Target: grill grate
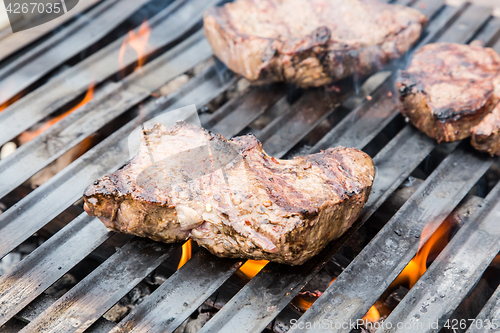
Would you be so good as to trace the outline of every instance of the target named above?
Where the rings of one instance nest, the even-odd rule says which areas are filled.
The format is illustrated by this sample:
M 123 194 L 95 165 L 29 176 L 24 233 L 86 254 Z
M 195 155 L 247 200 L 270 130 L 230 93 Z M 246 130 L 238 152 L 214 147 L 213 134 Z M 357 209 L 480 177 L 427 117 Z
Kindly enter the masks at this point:
M 127 135 L 139 124 L 166 110 L 192 104 L 205 105 L 226 91 L 237 80 L 232 73 L 220 71 L 215 64 L 197 75 L 176 92 L 166 97 L 153 98 L 150 93 L 213 55 L 200 30 L 175 45 L 185 35 L 196 30 L 204 10 L 219 1 L 177 0 L 149 21 L 152 28 L 148 54 L 165 52 L 144 66 L 140 74 L 136 71 L 117 83 L 108 80 L 121 71 L 116 61 L 123 38 L 118 39 L 25 96 L 0 113 L 0 144 L 7 142 L 48 115 L 61 109 L 84 92 L 92 82 L 102 84 L 93 101 L 68 116 L 0 162 L 0 198 L 4 197 L 27 179 L 96 131 L 142 103 L 140 114 L 0 216 L 0 259 L 7 254 L 79 199 L 85 187 L 97 178 L 122 166 L 128 160 Z M 67 332 L 108 331 L 114 326 L 99 318 L 129 291 L 170 256 L 179 245 L 168 245 L 137 238 L 132 239 L 55 303 L 42 301 L 41 293 L 112 236 L 100 222 L 83 213 L 0 278 L 0 327 L 17 314 L 30 321 L 25 332 L 63 331 Z M 428 226 L 435 230 L 460 202 L 496 160 L 472 152 L 467 143 L 443 144 L 449 154 L 374 238 L 300 319 L 299 323 L 334 319 L 338 322 L 360 319 L 417 252 L 423 227 Z M 336 125 L 309 150 L 314 152 L 338 145 L 366 148 L 391 123 L 398 119 L 396 96 L 391 96 L 392 80 L 390 71 L 376 74 L 366 81 L 357 95 L 353 92 L 332 100 L 318 90 L 307 91 L 294 103 L 288 104 L 284 86 L 247 89 L 203 120 L 204 126 L 227 137 L 236 136 L 271 107 L 280 109 L 280 116 L 256 134 L 269 154 L 278 157 L 286 156 L 327 119 Z M 293 267 L 270 263 L 235 295 L 199 332 L 256 332 L 264 330 L 302 289 L 438 145 L 407 124 L 374 157 L 377 175 L 370 199 L 357 222 L 346 234 L 304 265 Z M 409 322 L 414 318 L 440 320 L 440 328 L 473 287 L 500 249 L 498 227 L 500 185 L 497 185 L 460 230 L 440 256 L 387 319 L 392 322 Z M 174 331 L 240 267 L 242 260 L 216 258 L 202 248 L 196 255 L 149 296 L 115 327 L 113 332 L 155 332 Z M 394 1 L 413 6 L 432 18 L 418 46 L 435 41 L 469 42 L 478 38 L 500 52 L 500 19 L 491 17 L 490 9 L 468 4 L 457 7 L 445 6 L 443 0 Z M 3 82 L 17 82 L 1 97 L 7 102 L 53 69 L 65 63 L 78 51 L 61 55 L 51 67 L 37 66 L 34 77 L 22 73 L 51 57 L 49 47 L 66 47 L 72 40 L 61 41 L 61 37 L 78 30 L 79 36 L 93 32 L 96 26 L 75 21 L 18 60 L 21 67 L 6 67 L 0 71 Z M 126 1 L 127 7 L 118 13 L 113 10 L 118 1 L 107 0 L 96 5 L 89 13 L 121 22 L 145 2 Z M 500 311 L 499 288 L 477 318 L 497 318 Z M 422 303 L 450 287 L 450 282 L 456 287 L 426 306 L 427 312 L 421 311 Z M 83 50 L 113 29 L 110 25 L 78 50 Z M 137 56 L 127 54 L 124 62 L 127 67 L 137 62 Z M 39 310 L 25 308 L 39 302 Z M 482 255 L 471 260 L 471 252 Z

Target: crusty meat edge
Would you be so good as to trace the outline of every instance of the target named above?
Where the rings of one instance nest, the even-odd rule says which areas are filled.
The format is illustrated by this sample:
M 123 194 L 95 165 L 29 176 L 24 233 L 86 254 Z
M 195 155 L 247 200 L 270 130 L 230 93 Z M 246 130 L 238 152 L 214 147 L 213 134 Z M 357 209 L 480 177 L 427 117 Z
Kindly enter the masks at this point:
M 495 105 L 498 101 L 493 94 L 487 97 L 479 108 L 475 110 L 468 110 L 467 114 L 461 115 L 459 118 L 452 116 L 446 119 L 439 119 L 428 104 L 428 95 L 423 91 L 419 91 L 413 86 L 405 86 L 400 82 L 396 82 L 396 88 L 401 92 L 406 91 L 400 95 L 403 102 L 401 113 L 408 118 L 413 125 L 430 137 L 439 142 L 451 142 L 464 139 L 470 136 L 471 127 L 475 126 L 480 123 L 484 116 L 493 109 Z
M 489 153 L 492 157 L 495 154 L 500 156 L 500 104 L 498 104 L 491 113 L 487 114 L 479 124 L 475 126 L 471 129 L 471 143 L 474 148 L 480 151 Z

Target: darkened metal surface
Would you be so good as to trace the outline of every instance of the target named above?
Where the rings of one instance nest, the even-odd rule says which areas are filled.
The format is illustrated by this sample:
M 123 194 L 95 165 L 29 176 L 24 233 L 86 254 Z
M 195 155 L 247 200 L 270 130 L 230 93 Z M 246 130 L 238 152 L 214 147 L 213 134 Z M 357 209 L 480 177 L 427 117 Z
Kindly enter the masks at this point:
M 25 89 L 51 71 L 100 40 L 150 0 L 112 0 L 101 3 L 67 27 L 44 42 L 16 59 L 0 70 L 0 105 Z
M 371 282 L 368 289 L 353 272 L 365 271 L 372 258 L 359 256 L 300 320 L 316 320 L 332 307 L 349 306 L 336 319 L 361 317 L 384 290 L 383 286 L 391 281 L 413 256 L 420 229 L 431 218 L 435 227 L 450 212 L 493 161 L 454 143 L 450 145 L 454 150 L 364 250 L 380 254 L 374 260 L 387 254 L 394 266 L 369 267 L 382 281 Z M 249 89 L 227 103 L 204 122 L 204 126 L 230 137 L 237 134 L 272 106 L 288 108 L 281 116 L 258 133 L 263 140 L 266 150 L 276 156 L 283 156 L 336 110 L 335 106 L 343 102 L 341 114 L 335 115 L 334 129 L 313 150 L 339 144 L 364 148 L 396 115 L 396 97 L 387 95 L 391 86 L 380 85 L 386 77 L 379 76 L 378 87 L 371 101 L 353 95 L 334 100 L 332 105 L 318 91 L 308 91 L 291 106 L 287 106 L 282 85 L 273 86 L 269 90 Z M 339 241 L 329 245 L 323 252 L 300 267 L 290 267 L 271 263 L 242 289 L 202 330 L 214 332 L 251 332 L 263 330 L 290 301 L 435 147 L 436 143 L 408 125 L 375 156 L 377 175 L 370 199 L 359 220 Z M 136 119 L 123 127 L 31 194 L 0 216 L 0 257 L 6 254 L 80 197 L 84 187 L 100 176 L 121 166 L 128 158 L 126 136 L 139 123 Z M 139 247 L 131 243 L 125 246 L 133 255 L 118 252 L 30 324 L 24 331 L 82 331 L 93 323 L 171 252 L 169 245 L 152 257 L 145 254 Z M 120 331 L 149 332 L 173 331 L 239 267 L 241 261 L 216 258 L 202 250 L 142 303 L 120 325 Z M 17 287 L 0 296 L 0 313 L 7 308 L 6 317 L 10 318 L 109 236 L 99 221 L 85 219 L 83 215 L 62 230 L 0 280 L 0 286 L 12 276 L 18 276 L 20 281 L 30 280 L 29 276 L 43 275 L 44 270 L 51 272 L 40 278 L 40 285 L 33 285 L 17 300 L 12 299 Z M 423 42 L 429 42 L 437 39 L 467 42 L 473 37 L 489 42 L 499 36 L 498 19 L 489 19 L 489 11 L 476 6 L 442 7 L 442 1 L 405 1 L 399 3 L 412 4 L 434 18 L 427 27 Z M 172 96 L 147 103 L 141 111 L 141 123 L 164 110 L 192 104 L 203 105 L 224 91 L 234 81 L 232 77 L 221 78 L 215 69 L 211 68 L 191 81 Z M 178 1 L 179 6 L 168 18 L 170 31 L 178 32 L 177 23 L 188 18 L 171 18 L 179 13 L 202 13 L 200 1 Z M 63 104 L 53 100 L 41 103 L 34 116 L 50 113 L 83 92 L 86 86 L 64 92 L 60 97 L 70 96 Z M 136 90 L 136 81 L 131 95 L 139 99 L 124 103 L 122 112 L 146 98 L 142 90 Z M 331 304 L 325 299 L 336 292 L 352 299 L 340 304 Z M 401 238 L 402 251 L 395 254 L 387 240 Z M 95 229 L 94 237 L 98 238 L 87 244 L 82 232 L 72 233 L 79 228 L 88 232 Z M 191 65 L 181 59 L 184 52 L 194 52 L 192 47 L 177 54 L 183 66 L 176 73 L 182 72 Z M 159 78 L 160 82 L 152 75 L 146 81 L 157 87 L 173 76 Z M 19 103 L 33 104 L 33 92 L 5 111 L 10 111 Z M 126 91 L 122 83 L 109 85 L 111 97 L 115 90 Z M 75 66 L 75 71 L 86 69 L 90 63 L 90 58 Z M 362 288 L 363 297 L 353 302 L 355 288 Z M 116 63 L 113 69 L 103 74 L 99 80 L 103 80 L 116 71 Z M 75 254 L 60 250 L 66 247 L 80 248 Z M 66 262 L 57 273 L 54 263 Z M 165 55 L 166 66 L 176 60 Z M 400 226 L 400 237 L 390 228 Z M 152 246 L 152 242 L 142 240 L 138 243 Z M 146 86 L 146 92 L 156 89 L 151 85 Z M 440 196 L 440 190 L 454 195 Z M 59 149 L 66 151 L 69 140 Z M 123 275 L 117 273 L 125 268 L 129 268 Z M 118 110 L 107 122 L 119 115 Z M 419 221 L 407 220 L 408 215 Z M 132 81 L 135 73 L 125 80 Z M 2 305 L 2 296 L 8 301 Z M 488 19 L 488 24 L 478 33 Z M 87 136 L 86 131 L 78 140 Z M 86 123 L 80 120 L 78 127 Z M 199 19 L 190 21 L 194 25 Z M 44 258 L 40 264 L 35 261 Z
M 164 244 L 145 239 L 136 238 L 122 247 L 112 256 L 69 291 L 60 298 L 51 306 L 27 325 L 21 332 L 82 332 L 97 320 L 112 306 L 124 296 L 143 279 L 163 262 L 175 249 L 179 248 L 180 244 Z
M 390 323 L 393 329 L 383 328 L 378 332 L 396 332 L 405 331 L 397 329 L 397 322 L 409 323 L 416 328 L 406 331 L 437 332 L 443 327 L 449 317 L 480 279 L 483 273 L 500 250 L 500 228 L 498 224 L 500 220 L 500 182 L 486 198 L 478 212 L 470 218 L 436 259 L 396 308 L 384 322 L 386 324 Z M 420 322 L 421 328 L 417 326 Z
M 310 151 L 315 153 L 333 146 L 347 146 L 352 144 L 352 142 L 356 142 L 357 148 L 364 147 L 398 114 L 397 96 L 392 96 L 392 80 L 387 79 L 377 90 L 372 97 L 372 102 L 365 103 L 351 112 L 336 126 L 315 145 Z
M 166 281 L 151 295 L 125 318 L 119 324 L 112 332 L 116 333 L 137 332 L 171 332 L 180 325 L 214 292 L 240 267 L 244 260 L 216 258 L 203 249 L 199 252 L 171 277 Z
M 275 104 L 284 94 L 284 87 L 273 85 L 268 90 L 260 89 L 252 89 L 247 93 L 245 93 L 227 103 L 213 114 L 210 119 L 204 126 L 210 127 L 213 132 L 221 134 L 227 138 L 235 136 L 237 134 L 261 115 L 271 106 Z
M 300 290 L 336 251 L 327 251 L 317 256 L 323 260 L 313 259 L 301 267 L 291 269 L 272 263 L 268 265 L 248 284 L 210 321 L 203 327 L 202 332 L 213 332 L 233 329 L 238 322 L 237 331 L 248 332 L 262 330 L 274 317 Z M 384 194 L 386 197 L 402 183 L 413 169 L 428 155 L 434 146 L 433 142 L 421 133 L 423 142 L 408 140 L 402 136 L 398 137 L 400 141 L 387 147 L 397 149 L 402 148 L 399 155 L 394 155 L 394 151 L 388 151 L 380 156 L 387 156 L 390 160 L 384 166 L 391 167 L 384 170 L 387 174 L 384 184 L 391 192 L 379 191 L 380 195 Z M 375 183 L 369 201 L 377 203 L 376 207 L 367 205 L 362 219 L 363 223 L 383 201 L 377 201 L 376 189 L 377 183 Z M 343 141 L 346 146 L 357 146 L 356 139 L 363 140 L 363 135 L 352 134 L 349 130 L 348 134 L 354 141 Z M 429 150 L 420 153 L 421 144 Z M 465 41 L 457 37 L 457 41 L 466 42 L 470 37 L 465 36 Z M 400 167 L 399 173 L 395 173 L 394 165 Z M 340 245 L 347 238 L 342 237 L 339 241 Z M 282 290 L 286 290 L 290 293 L 284 296 Z M 414 159 L 412 163 L 406 163 L 409 159 Z M 382 169 L 376 163 L 378 172 Z M 374 108 L 372 112 L 376 113 L 379 111 Z M 332 141 L 332 145 L 337 145 L 337 142 Z M 367 131 L 363 126 L 358 128 Z M 460 20 L 455 24 L 463 24 Z M 328 253 L 325 257 L 321 257 L 324 253 Z M 259 314 L 256 320 L 255 313 Z M 379 127 L 373 130 L 381 130 Z M 365 213 L 368 208 L 369 214 Z M 386 94 L 385 98 L 390 98 Z
M 490 320 L 490 324 L 493 324 L 491 319 L 497 319 L 497 323 L 500 316 L 500 286 L 499 286 L 489 300 L 475 319 L 475 323 L 468 328 L 467 333 L 491 333 L 495 332 L 494 327 L 487 328 L 483 323 L 487 323 L 486 319 Z
M 11 271 L 0 277 L 0 301 L 2 311 L 0 313 L 0 326 L 12 317 L 62 276 L 103 242 L 113 234 L 107 231 L 102 222 L 84 213 L 68 225 L 33 252 Z
M 425 242 L 420 236 L 425 225 L 429 237 L 492 164 L 493 160 L 465 149 L 464 144 L 458 149 L 454 150 L 439 166 L 416 192 L 330 286 L 302 317 L 300 321 L 317 322 L 330 321 L 334 324 L 346 322 L 353 318 L 361 318 L 375 302 L 413 257 L 417 251 L 420 241 Z M 349 329 L 341 328 L 334 331 L 343 332 L 350 331 Z M 306 331 L 296 328 L 289 332 L 295 332 Z M 328 331 L 320 329 L 316 332 Z
M 0 161 L 0 198 L 8 193 L 21 184 L 34 174 L 52 162 L 93 133 L 134 106 L 148 98 L 153 91 L 172 79 L 188 70 L 212 55 L 210 46 L 203 36 L 202 30 L 159 58 L 144 66 L 140 72 L 135 72 L 119 83 L 112 84 L 86 105 L 79 108 L 34 139 L 18 148 L 15 152 L 6 159 Z
M 0 133 L 0 145 L 15 137 L 48 115 L 56 111 L 63 106 L 85 92 L 92 83 L 97 84 L 109 77 L 119 72 L 122 67 L 126 67 L 138 61 L 138 55 L 134 52 L 124 52 L 122 64 L 118 63 L 120 48 L 125 37 L 117 40 L 56 77 L 46 84 L 35 90 L 0 113 L 0 119 L 3 129 Z M 219 0 L 195 0 L 191 1 L 183 0 L 177 0 L 161 13 L 154 17 L 150 22 L 152 30 L 148 41 L 148 51 L 144 54 L 147 56 L 159 49 L 173 42 L 190 30 L 201 20 L 204 10 L 216 4 Z

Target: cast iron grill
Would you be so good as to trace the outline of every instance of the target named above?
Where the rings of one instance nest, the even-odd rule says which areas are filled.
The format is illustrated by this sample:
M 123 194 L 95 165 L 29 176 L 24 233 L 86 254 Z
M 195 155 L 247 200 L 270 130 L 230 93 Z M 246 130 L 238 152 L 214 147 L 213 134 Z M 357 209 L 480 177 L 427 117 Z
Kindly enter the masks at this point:
M 120 168 L 129 159 L 127 136 L 139 124 L 164 111 L 191 104 L 204 105 L 225 92 L 238 79 L 216 63 L 197 75 L 177 91 L 165 97 L 153 98 L 150 94 L 170 80 L 212 57 L 210 46 L 203 36 L 199 23 L 205 9 L 220 2 L 216 0 L 176 0 L 148 22 L 152 27 L 148 53 L 158 55 L 141 69 L 120 80 L 109 80 L 121 70 L 117 61 L 123 38 L 119 38 L 41 85 L 37 81 L 104 36 L 148 1 L 105 0 L 92 7 L 88 12 L 0 69 L 0 104 L 22 92 L 32 91 L 0 113 L 0 145 L 4 144 L 82 94 L 92 82 L 101 85 L 92 101 L 74 112 L 0 162 L 0 198 L 5 196 L 37 172 L 102 127 L 114 121 L 137 105 L 142 104 L 139 114 L 55 176 L 0 215 L 0 259 L 9 253 L 79 199 L 86 186 L 101 176 Z M 301 290 L 428 156 L 439 145 L 409 125 L 398 123 L 397 96 L 392 94 L 393 76 L 385 70 L 370 77 L 358 93 L 352 92 L 342 97 L 341 106 L 335 106 L 318 90 L 305 91 L 296 102 L 290 103 L 285 87 L 249 88 L 203 119 L 203 126 L 228 138 L 244 131 L 271 107 L 285 108 L 279 116 L 255 135 L 263 142 L 265 151 L 276 157 L 290 157 L 298 151 L 314 152 L 338 145 L 366 149 L 389 126 L 398 127 L 397 132 L 374 157 L 377 175 L 370 199 L 357 222 L 346 234 L 304 265 L 293 267 L 270 263 L 244 286 L 199 332 L 260 332 L 269 325 Z M 0 279 L 0 327 L 16 316 L 28 321 L 25 332 L 105 332 L 170 332 L 179 326 L 243 264 L 243 260 L 217 258 L 202 249 L 116 326 L 102 319 L 102 315 L 179 248 L 180 244 L 166 245 L 139 238 L 132 239 L 54 303 L 44 301 L 40 294 L 113 235 L 98 220 L 83 213 L 49 239 Z M 441 145 L 448 155 L 398 211 L 299 320 L 294 332 L 308 330 L 301 323 L 331 321 L 348 322 L 362 317 L 416 254 L 424 225 L 432 234 L 498 159 L 473 152 L 465 142 Z M 439 327 L 420 330 L 437 332 L 469 293 L 500 250 L 500 185 L 497 185 L 480 204 L 438 258 L 385 321 L 392 322 L 438 321 Z M 443 0 L 394 1 L 420 9 L 431 19 L 416 49 L 426 43 L 438 41 L 465 43 L 478 39 L 500 52 L 500 19 L 492 17 L 490 9 L 468 4 L 458 7 L 446 6 Z M 500 287 L 484 307 L 477 319 L 500 318 Z M 328 119 L 332 127 L 311 148 L 303 143 Z M 350 332 L 350 327 L 314 326 L 311 331 Z M 124 67 L 137 62 L 137 55 L 126 53 Z

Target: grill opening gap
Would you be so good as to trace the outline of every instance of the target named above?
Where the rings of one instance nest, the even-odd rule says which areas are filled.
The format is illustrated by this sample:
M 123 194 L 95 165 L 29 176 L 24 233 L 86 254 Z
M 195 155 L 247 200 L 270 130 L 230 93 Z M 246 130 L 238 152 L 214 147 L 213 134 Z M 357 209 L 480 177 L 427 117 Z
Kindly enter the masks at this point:
M 362 150 L 372 157 L 376 156 L 401 130 L 405 127 L 406 123 L 403 116 L 399 113 L 370 141 Z

